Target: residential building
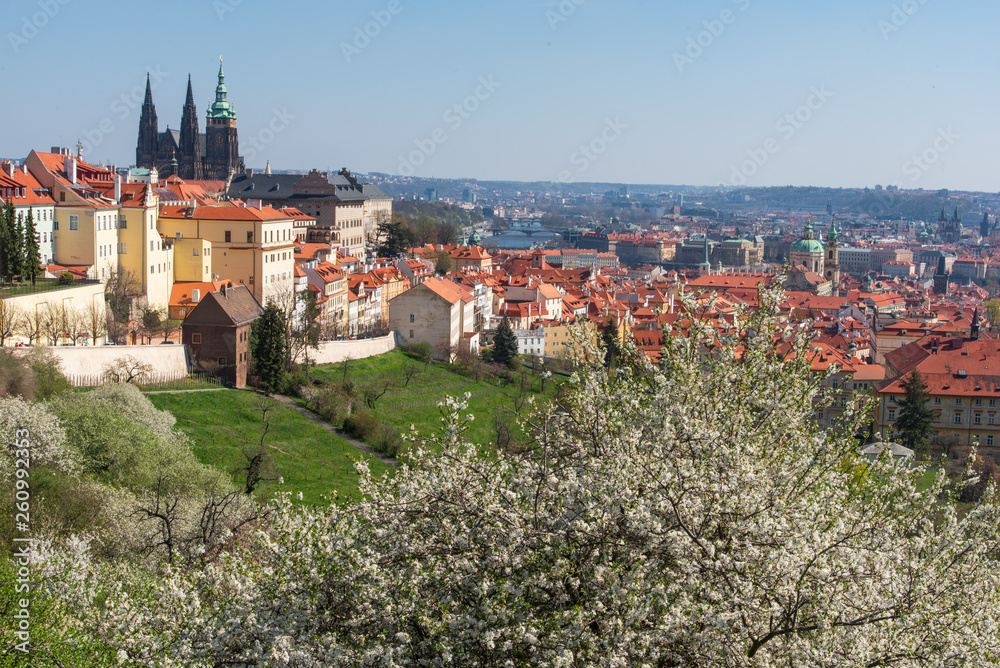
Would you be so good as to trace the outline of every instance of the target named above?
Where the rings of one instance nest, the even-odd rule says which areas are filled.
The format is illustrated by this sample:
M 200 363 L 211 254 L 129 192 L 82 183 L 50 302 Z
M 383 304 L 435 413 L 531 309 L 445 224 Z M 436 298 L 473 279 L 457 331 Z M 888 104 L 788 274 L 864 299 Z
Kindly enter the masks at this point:
M 184 322 L 182 328 L 182 342 L 189 347 L 194 365 L 204 370 L 221 375 L 238 387 L 245 387 L 250 361 L 249 337 L 252 323 L 263 313 L 263 308 L 247 285 L 235 285 L 228 283 L 219 290 L 206 294 L 197 304 Z
M 474 302 L 473 296 L 447 279 L 431 278 L 390 300 L 390 327 L 397 332 L 403 343 L 430 342 L 435 348 L 435 358 L 446 360 L 462 348 L 478 352 L 478 334 L 475 329 Z

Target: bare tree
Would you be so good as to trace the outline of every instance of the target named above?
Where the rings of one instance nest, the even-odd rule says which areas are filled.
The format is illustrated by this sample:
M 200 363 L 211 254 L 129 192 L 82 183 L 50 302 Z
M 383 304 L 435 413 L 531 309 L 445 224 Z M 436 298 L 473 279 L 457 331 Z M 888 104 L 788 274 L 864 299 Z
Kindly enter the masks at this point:
M 107 309 L 101 304 L 91 301 L 90 305 L 85 309 L 83 314 L 86 322 L 87 333 L 91 341 L 91 345 L 97 345 L 98 340 L 107 333 Z
M 404 362 L 402 368 L 402 372 L 404 379 L 404 388 L 408 387 L 409 384 L 415 375 L 421 371 L 420 366 L 410 359 Z
M 21 322 L 21 335 L 28 340 L 29 345 L 34 345 L 35 341 L 40 341 L 43 335 L 43 327 L 45 307 L 37 304 L 34 308 L 26 312 Z
M 49 303 L 43 308 L 40 307 L 41 325 L 42 332 L 47 340 L 50 346 L 54 346 L 58 344 L 59 340 L 67 334 L 68 324 L 68 316 L 67 309 L 61 304 L 55 304 Z
M 126 355 L 104 365 L 101 376 L 102 381 L 108 383 L 131 383 L 139 385 L 149 381 L 155 370 L 153 366 L 131 355 Z
M 146 544 L 140 551 L 144 555 L 151 554 L 161 547 L 166 549 L 168 563 L 172 563 L 178 547 L 178 526 L 183 518 L 179 507 L 181 499 L 177 496 L 167 494 L 164 489 L 169 473 L 160 473 L 158 477 L 155 492 L 148 497 L 135 511 L 141 521 L 149 521 L 154 523 L 154 529 Z
M 151 344 L 154 334 L 161 329 L 164 314 L 162 310 L 146 303 L 141 306 L 139 321 L 141 324 L 141 332 L 147 343 Z
M 117 342 L 121 341 L 130 330 L 129 324 L 135 320 L 134 315 L 135 303 L 142 293 L 142 282 L 132 269 L 113 269 L 105 285 L 105 299 L 107 304 L 108 324 L 107 328 L 109 333 Z
M 265 396 L 259 396 L 256 407 L 261 412 L 261 429 L 260 438 L 257 443 L 248 443 L 241 449 L 245 461 L 243 465 L 236 469 L 236 473 L 243 475 L 245 480 L 244 492 L 247 496 L 252 495 L 260 483 L 277 479 L 269 446 L 265 443 L 271 429 L 270 418 L 270 413 L 277 403 Z
M 88 323 L 86 313 L 76 308 L 69 308 L 64 305 L 63 309 L 66 331 L 74 345 L 78 345 L 81 339 L 87 336 L 88 332 Z
M 369 409 L 376 410 L 378 401 L 395 385 L 392 381 L 386 380 L 366 386 L 363 390 L 363 394 L 366 404 Z
M 22 331 L 23 327 L 24 312 L 12 300 L 4 299 L 0 299 L 0 346 L 6 345 L 6 341 Z

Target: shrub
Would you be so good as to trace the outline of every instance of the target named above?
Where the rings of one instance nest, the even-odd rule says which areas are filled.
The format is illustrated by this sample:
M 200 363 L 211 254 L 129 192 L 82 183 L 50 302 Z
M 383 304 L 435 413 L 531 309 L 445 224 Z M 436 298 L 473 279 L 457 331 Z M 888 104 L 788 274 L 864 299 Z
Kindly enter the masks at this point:
M 34 396 L 37 401 L 46 400 L 57 394 L 68 391 L 72 388 L 71 383 L 63 373 L 61 367 L 61 362 L 48 348 L 33 348 L 24 359 L 33 373 L 34 379 Z
M 353 413 L 344 420 L 344 430 L 348 435 L 368 443 L 374 443 L 380 434 L 382 424 L 374 414 L 363 411 L 357 413 Z
M 391 457 L 398 455 L 404 444 L 402 437 L 396 429 L 388 425 L 382 424 L 375 441 L 368 444 L 380 452 Z
M 408 344 L 404 344 L 402 347 L 403 352 L 417 359 L 427 365 L 432 361 L 433 357 L 434 349 L 431 343 L 423 341 L 418 343 Z
M 349 396 L 333 388 L 326 388 L 319 391 L 313 391 L 311 399 L 306 399 L 310 408 L 328 422 L 339 428 L 343 427 L 345 420 L 351 413 L 352 401 Z
M 58 281 L 59 285 L 71 285 L 75 282 L 75 278 L 72 273 L 67 271 L 59 275 Z

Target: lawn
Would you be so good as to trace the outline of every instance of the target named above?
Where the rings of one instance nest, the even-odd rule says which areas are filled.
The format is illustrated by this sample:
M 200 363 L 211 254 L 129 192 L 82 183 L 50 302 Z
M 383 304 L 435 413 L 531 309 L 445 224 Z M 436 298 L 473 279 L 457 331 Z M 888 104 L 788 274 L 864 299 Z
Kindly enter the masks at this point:
M 304 503 L 322 504 L 324 495 L 336 494 L 340 497 L 358 497 L 358 477 L 354 467 L 354 461 L 365 458 L 377 477 L 391 468 L 375 458 L 371 458 L 287 406 L 275 402 L 270 414 L 271 428 L 265 443 L 271 447 L 276 473 L 284 478 L 284 485 L 273 482 L 264 483 L 258 490 L 264 499 L 279 490 L 302 492 Z M 147 395 L 156 407 L 170 411 L 177 419 L 177 426 L 192 438 L 194 451 L 201 462 L 232 472 L 243 462 L 241 448 L 248 442 L 259 442 L 261 431 L 260 395 L 248 391 L 223 390 L 182 394 L 153 394 Z M 239 485 L 239 476 L 233 476 Z
M 469 407 L 475 418 L 468 431 L 468 440 L 485 445 L 494 444 L 496 439 L 495 416 L 502 415 L 509 419 L 516 398 L 520 393 L 519 384 L 515 382 L 503 387 L 496 378 L 479 381 L 460 373 L 449 365 L 434 362 L 425 370 L 423 365 L 397 350 L 380 356 L 348 362 L 346 378 L 359 390 L 367 385 L 379 385 L 388 380 L 394 384 L 378 402 L 375 413 L 381 420 L 407 434 L 412 424 L 423 434 L 428 434 L 441 425 L 441 413 L 437 404 L 448 396 L 463 397 L 466 392 L 470 393 Z M 343 364 L 317 366 L 311 370 L 312 379 L 324 384 L 341 385 L 345 377 Z M 534 394 L 537 401 L 554 398 L 559 383 L 566 381 L 563 377 L 555 376 L 545 383 L 544 393 L 539 395 L 540 379 L 526 370 L 531 386 L 526 395 Z M 405 388 L 404 365 L 416 363 L 420 369 Z

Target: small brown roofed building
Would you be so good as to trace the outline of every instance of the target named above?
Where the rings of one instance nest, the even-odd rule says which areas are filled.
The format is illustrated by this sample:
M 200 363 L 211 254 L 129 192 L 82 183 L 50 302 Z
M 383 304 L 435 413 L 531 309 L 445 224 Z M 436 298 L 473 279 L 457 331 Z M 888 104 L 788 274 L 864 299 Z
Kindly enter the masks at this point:
M 228 283 L 219 290 L 206 294 L 188 316 L 182 326 L 182 342 L 189 348 L 194 366 L 201 369 L 218 373 L 238 387 L 245 387 L 250 357 L 249 340 L 251 325 L 264 312 L 260 304 L 246 285 Z

